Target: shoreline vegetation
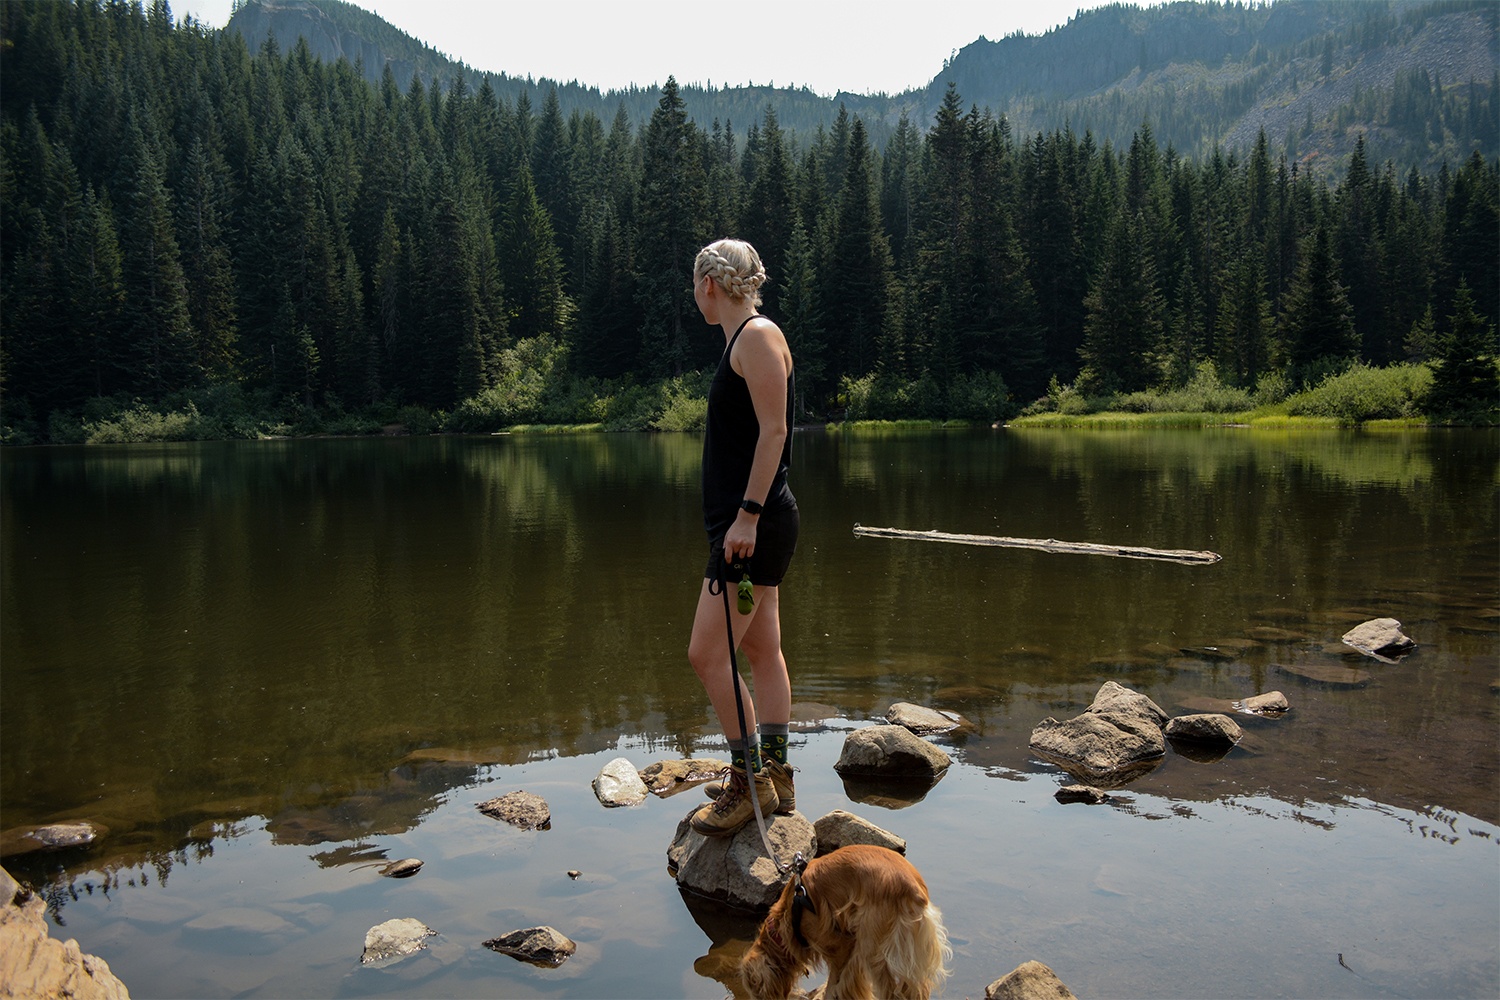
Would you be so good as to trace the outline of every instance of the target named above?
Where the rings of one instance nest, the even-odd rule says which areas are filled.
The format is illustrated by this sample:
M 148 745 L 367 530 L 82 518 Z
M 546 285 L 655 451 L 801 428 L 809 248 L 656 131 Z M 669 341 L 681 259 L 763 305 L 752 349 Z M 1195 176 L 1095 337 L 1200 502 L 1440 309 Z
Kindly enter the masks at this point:
M 703 429 L 707 374 L 693 373 L 648 385 L 573 379 L 555 385 L 512 383 L 464 401 L 450 413 L 413 406 L 374 407 L 351 412 L 337 406 L 317 408 L 249 393 L 234 385 L 181 394 L 158 403 L 118 397 L 93 400 L 80 411 L 53 412 L 45 431 L 36 425 L 0 427 L 0 442 L 9 445 L 96 445 L 161 442 L 451 434 L 572 434 L 634 431 L 691 432 Z M 798 427 L 848 431 L 983 426 L 1063 429 L 1244 428 L 1405 430 L 1437 426 L 1500 426 L 1500 400 L 1477 397 L 1465 412 L 1434 414 L 1427 409 L 1434 387 L 1433 365 L 1420 363 L 1374 368 L 1355 362 L 1302 392 L 1290 392 L 1279 377 L 1263 378 L 1254 391 L 1223 385 L 1211 364 L 1203 364 L 1194 378 L 1180 389 L 1091 396 L 1053 381 L 1047 395 L 1021 409 L 998 392 L 947 395 L 919 381 L 894 383 L 877 377 L 846 381 L 837 400 L 844 409 L 824 415 L 802 414 Z

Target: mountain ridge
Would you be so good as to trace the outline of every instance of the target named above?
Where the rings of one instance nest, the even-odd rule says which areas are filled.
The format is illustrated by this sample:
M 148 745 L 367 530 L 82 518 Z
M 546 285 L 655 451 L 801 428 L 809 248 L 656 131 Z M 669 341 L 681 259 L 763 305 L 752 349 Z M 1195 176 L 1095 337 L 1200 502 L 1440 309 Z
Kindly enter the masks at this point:
M 1208 156 L 1215 148 L 1248 149 L 1264 127 L 1270 141 L 1310 167 L 1344 159 L 1362 133 L 1373 157 L 1430 170 L 1477 150 L 1489 157 L 1500 152 L 1500 128 L 1471 112 L 1475 135 L 1445 120 L 1443 102 L 1454 87 L 1467 87 L 1493 110 L 1500 83 L 1499 6 L 1480 0 L 1282 0 L 1269 4 L 1182 0 L 1152 8 L 1116 3 L 1078 12 L 1064 24 L 1038 35 L 1016 33 L 994 42 L 982 36 L 961 47 L 928 84 L 893 95 L 841 92 L 827 98 L 801 87 L 679 85 L 689 116 L 699 123 L 734 123 L 740 135 L 773 106 L 783 127 L 804 143 L 833 123 L 841 107 L 864 120 L 876 147 L 883 147 L 903 116 L 925 130 L 951 84 L 966 104 L 1006 117 L 1015 132 L 1031 134 L 1071 127 L 1119 147 L 1127 144 L 1144 121 L 1160 140 L 1187 155 Z M 363 62 L 365 77 L 376 83 L 388 66 L 402 88 L 416 75 L 428 86 L 462 76 L 472 89 L 486 81 L 512 103 L 522 93 L 557 91 L 562 112 L 591 111 L 609 121 L 622 106 L 636 127 L 647 121 L 661 93 L 656 85 L 605 90 L 574 80 L 510 76 L 501 69 L 479 69 L 455 60 L 346 0 L 243 0 L 224 29 L 239 31 L 253 50 L 273 35 L 285 51 L 305 36 L 314 56 Z M 1418 107 L 1397 94 L 1414 87 L 1427 93 Z

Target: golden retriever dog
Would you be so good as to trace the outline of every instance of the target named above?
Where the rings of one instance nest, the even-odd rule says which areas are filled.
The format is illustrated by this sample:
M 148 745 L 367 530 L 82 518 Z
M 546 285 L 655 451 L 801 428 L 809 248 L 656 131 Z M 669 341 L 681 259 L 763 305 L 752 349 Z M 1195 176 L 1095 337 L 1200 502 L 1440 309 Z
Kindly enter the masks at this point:
M 790 998 L 799 979 L 821 964 L 829 970 L 824 1000 L 927 1000 L 949 977 L 944 963 L 953 957 L 939 909 L 931 903 L 925 882 L 915 867 L 896 851 L 881 847 L 852 844 L 811 860 L 800 880 L 792 878 L 769 913 L 741 963 L 741 981 L 750 995 L 761 1000 Z

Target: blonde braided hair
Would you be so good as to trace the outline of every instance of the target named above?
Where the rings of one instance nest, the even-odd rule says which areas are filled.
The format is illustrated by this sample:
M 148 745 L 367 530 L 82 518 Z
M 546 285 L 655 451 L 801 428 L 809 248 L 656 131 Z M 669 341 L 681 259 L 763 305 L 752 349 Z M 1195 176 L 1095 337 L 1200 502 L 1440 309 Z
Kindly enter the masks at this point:
M 759 290 L 768 277 L 757 252 L 749 243 L 739 240 L 721 239 L 704 248 L 697 256 L 694 267 L 694 282 L 701 280 L 704 275 L 709 275 L 733 301 L 750 297 L 753 307 L 759 307 L 762 302 Z

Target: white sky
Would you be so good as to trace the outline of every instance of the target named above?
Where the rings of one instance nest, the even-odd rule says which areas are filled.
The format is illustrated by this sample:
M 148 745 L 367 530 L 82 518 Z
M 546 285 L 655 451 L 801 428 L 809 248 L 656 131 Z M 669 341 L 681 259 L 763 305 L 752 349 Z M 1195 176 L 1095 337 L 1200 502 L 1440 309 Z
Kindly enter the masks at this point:
M 1017 30 L 1034 35 L 1065 23 L 1080 9 L 1102 5 L 1106 0 L 940 0 L 926 3 L 837 0 L 574 0 L 360 0 L 359 5 L 441 52 L 478 70 L 577 82 L 605 89 L 660 85 L 671 74 L 682 84 L 807 86 L 819 94 L 899 92 L 928 83 L 941 72 L 944 59 L 982 35 L 996 41 Z M 175 18 L 190 14 L 209 27 L 221 27 L 228 22 L 231 0 L 170 0 Z

